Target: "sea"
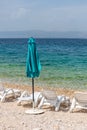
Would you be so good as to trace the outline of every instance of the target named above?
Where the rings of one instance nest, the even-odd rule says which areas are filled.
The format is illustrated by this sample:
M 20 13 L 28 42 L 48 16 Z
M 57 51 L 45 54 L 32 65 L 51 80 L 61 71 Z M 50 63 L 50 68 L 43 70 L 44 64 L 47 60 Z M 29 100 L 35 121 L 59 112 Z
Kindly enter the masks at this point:
M 35 85 L 38 86 L 45 87 L 43 86 L 50 87 L 59 87 L 63 88 L 80 89 L 87 89 L 87 39 L 71 39 L 65 38 L 67 39 L 61 38 L 56 39 L 54 38 L 37 38 L 35 39 L 36 43 L 37 51 L 39 55 L 40 60 L 42 69 L 41 68 L 40 76 L 33 81 L 35 81 Z M 5 39 L 0 39 L 0 80 L 3 82 L 9 82 L 14 83 L 27 85 L 31 85 L 31 79 L 26 77 L 26 60 L 28 48 L 28 38 L 23 38 L 25 39 L 19 38 L 3 38 Z

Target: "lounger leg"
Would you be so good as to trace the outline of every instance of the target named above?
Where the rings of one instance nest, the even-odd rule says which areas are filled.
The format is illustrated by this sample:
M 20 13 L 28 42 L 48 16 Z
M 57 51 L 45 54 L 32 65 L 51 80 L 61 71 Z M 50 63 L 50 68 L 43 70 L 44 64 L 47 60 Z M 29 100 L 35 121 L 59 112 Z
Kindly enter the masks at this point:
M 5 100 L 7 93 L 5 93 L 1 99 L 1 102 L 4 103 L 5 101 Z
M 38 102 L 37 98 L 34 102 L 34 107 L 37 107 L 38 103 Z
M 21 100 L 18 100 L 17 105 L 20 106 L 21 106 Z
M 55 111 L 59 111 L 60 105 L 62 101 L 62 100 L 64 97 L 64 96 L 59 99 L 61 100 L 57 100 L 56 106 L 55 107 Z
M 70 112 L 73 112 L 73 108 L 74 109 L 76 105 L 76 101 L 75 98 L 73 98 L 72 103 L 70 108 Z
M 38 105 L 38 103 L 40 95 L 39 93 L 34 102 L 34 107 L 37 107 Z
M 27 91 L 25 91 L 21 94 L 20 98 L 24 97 L 29 95 Z
M 19 107 L 21 105 L 22 99 L 24 96 L 28 95 L 28 92 L 26 91 L 24 91 L 18 99 L 17 104 Z
M 38 108 L 41 108 L 44 102 L 44 96 L 41 100 L 40 105 L 39 103 Z

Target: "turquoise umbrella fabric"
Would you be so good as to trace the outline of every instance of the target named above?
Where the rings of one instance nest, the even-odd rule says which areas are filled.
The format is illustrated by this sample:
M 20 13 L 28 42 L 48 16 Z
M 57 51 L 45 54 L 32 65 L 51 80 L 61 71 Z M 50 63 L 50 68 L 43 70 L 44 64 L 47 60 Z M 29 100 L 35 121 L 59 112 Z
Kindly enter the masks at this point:
M 26 65 L 26 69 L 27 77 L 33 78 L 38 77 L 39 77 L 41 69 L 41 63 L 40 65 L 39 55 L 37 53 L 35 40 L 33 38 L 29 38 L 28 43 L 28 51 Z
M 35 77 L 39 77 L 41 69 L 41 66 L 38 53 L 37 53 L 35 40 L 33 38 L 29 38 L 28 43 L 28 51 L 27 56 L 26 67 L 26 71 L 27 77 L 32 78 L 32 91 L 33 105 L 33 109 L 34 107 L 34 79 Z

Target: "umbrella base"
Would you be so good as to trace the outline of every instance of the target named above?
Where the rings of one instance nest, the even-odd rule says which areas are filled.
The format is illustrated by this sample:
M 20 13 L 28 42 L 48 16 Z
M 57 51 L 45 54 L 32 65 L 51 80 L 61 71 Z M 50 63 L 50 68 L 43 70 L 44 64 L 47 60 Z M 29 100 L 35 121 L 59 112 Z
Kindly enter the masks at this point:
M 40 109 L 36 109 L 32 108 L 33 109 L 26 110 L 25 113 L 28 114 L 35 115 L 44 113 L 44 110 Z

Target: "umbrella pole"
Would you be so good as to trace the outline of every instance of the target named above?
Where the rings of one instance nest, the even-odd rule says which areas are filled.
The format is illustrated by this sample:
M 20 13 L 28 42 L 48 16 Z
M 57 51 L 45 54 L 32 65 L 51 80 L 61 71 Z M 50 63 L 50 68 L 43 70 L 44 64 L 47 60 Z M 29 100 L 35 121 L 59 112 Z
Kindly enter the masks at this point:
M 32 92 L 33 104 L 33 110 L 34 108 L 34 78 L 32 78 Z

